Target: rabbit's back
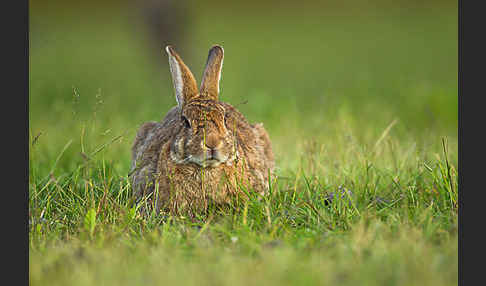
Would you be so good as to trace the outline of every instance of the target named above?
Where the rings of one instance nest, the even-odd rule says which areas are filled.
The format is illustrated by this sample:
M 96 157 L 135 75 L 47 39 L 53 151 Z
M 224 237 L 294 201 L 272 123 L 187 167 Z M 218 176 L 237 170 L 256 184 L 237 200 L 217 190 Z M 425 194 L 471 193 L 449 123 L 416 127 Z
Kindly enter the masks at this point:
M 130 180 L 134 191 L 134 195 L 138 198 L 145 194 L 150 193 L 153 189 L 158 160 L 160 151 L 163 145 L 169 141 L 176 132 L 177 122 L 178 106 L 172 108 L 161 122 L 147 122 L 142 125 L 137 132 L 137 134 L 132 147 L 132 160 L 130 174 Z
M 268 183 L 268 171 L 273 174 L 274 166 L 274 157 L 269 136 L 262 123 L 250 124 L 247 120 L 244 115 L 231 105 L 227 103 L 221 102 L 225 108 L 227 115 L 226 123 L 230 129 L 233 129 L 236 134 L 237 144 L 240 154 L 247 162 L 253 174 L 258 174 L 257 177 L 263 177 L 264 181 Z

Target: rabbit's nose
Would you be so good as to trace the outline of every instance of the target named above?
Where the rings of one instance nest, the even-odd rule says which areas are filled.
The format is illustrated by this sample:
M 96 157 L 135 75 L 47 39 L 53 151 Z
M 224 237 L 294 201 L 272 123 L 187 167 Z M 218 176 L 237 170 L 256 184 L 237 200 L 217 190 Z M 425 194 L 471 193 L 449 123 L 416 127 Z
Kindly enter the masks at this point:
M 221 143 L 221 139 L 217 135 L 213 134 L 211 134 L 205 138 L 205 146 L 210 149 L 217 149 Z

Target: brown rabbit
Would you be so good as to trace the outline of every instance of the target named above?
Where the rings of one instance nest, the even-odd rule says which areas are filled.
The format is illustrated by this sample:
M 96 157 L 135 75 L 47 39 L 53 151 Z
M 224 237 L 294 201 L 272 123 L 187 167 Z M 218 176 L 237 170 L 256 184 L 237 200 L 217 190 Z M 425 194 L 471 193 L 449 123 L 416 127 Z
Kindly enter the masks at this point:
M 229 203 L 235 198 L 247 198 L 243 189 L 264 195 L 269 186 L 269 177 L 273 176 L 274 158 L 269 137 L 262 124 L 249 124 L 243 115 L 230 104 L 219 101 L 219 88 L 224 52 L 221 46 L 216 45 L 210 49 L 200 88 L 198 89 L 194 76 L 171 46 L 166 47 L 177 101 L 177 105 L 170 110 L 161 122 L 146 122 L 139 129 L 132 147 L 131 182 L 136 199 L 152 194 L 151 199 L 156 198 L 156 209 L 169 211 L 176 214 L 193 214 L 207 210 L 208 203 L 223 204 Z

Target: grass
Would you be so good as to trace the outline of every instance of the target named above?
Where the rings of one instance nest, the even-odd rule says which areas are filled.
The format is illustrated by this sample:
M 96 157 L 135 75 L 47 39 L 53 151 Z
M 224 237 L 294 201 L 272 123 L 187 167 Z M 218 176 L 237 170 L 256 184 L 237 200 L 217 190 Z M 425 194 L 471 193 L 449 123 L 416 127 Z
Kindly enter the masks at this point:
M 221 43 L 225 49 L 221 99 L 238 107 L 251 122 L 263 122 L 270 135 L 276 157 L 278 179 L 272 183 L 271 193 L 265 201 L 254 200 L 229 210 L 215 211 L 205 218 L 193 219 L 154 214 L 142 218 L 133 202 L 127 177 L 130 163 L 130 148 L 137 129 L 142 122 L 161 119 L 175 103 L 166 58 L 150 58 L 143 33 L 127 21 L 128 10 L 112 10 L 108 21 L 103 11 L 92 14 L 66 9 L 59 13 L 31 4 L 29 127 L 29 279 L 31 285 L 132 285 L 136 284 L 223 285 L 456 285 L 458 281 L 457 76 L 457 14 L 455 5 L 373 9 L 306 9 L 304 17 L 294 17 L 286 10 L 275 12 L 272 16 L 253 10 L 251 21 L 243 8 L 229 20 L 224 7 L 215 10 L 198 7 L 188 35 L 191 45 L 178 51 L 199 80 L 209 47 L 214 43 Z

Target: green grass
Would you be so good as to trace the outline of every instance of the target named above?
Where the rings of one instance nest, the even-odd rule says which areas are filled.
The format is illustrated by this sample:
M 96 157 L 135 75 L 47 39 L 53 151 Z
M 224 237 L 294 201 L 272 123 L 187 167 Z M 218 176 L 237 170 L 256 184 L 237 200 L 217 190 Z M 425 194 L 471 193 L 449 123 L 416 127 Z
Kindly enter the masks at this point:
M 64 9 L 61 13 L 31 4 L 30 17 L 29 130 L 29 281 L 33 285 L 274 285 L 458 285 L 457 62 L 457 12 L 455 4 L 423 6 L 341 9 L 275 10 L 269 17 L 268 10 L 243 7 L 228 19 L 226 8 L 194 7 L 190 32 L 191 46 L 177 49 L 199 80 L 210 44 L 221 43 L 225 50 L 221 99 L 237 106 L 251 122 L 263 122 L 271 137 L 276 159 L 278 177 L 267 199 L 211 213 L 209 217 L 194 219 L 152 214 L 142 218 L 132 200 L 128 178 L 131 145 L 138 127 L 145 121 L 160 120 L 175 103 L 165 53 L 154 59 L 149 56 L 142 31 L 132 22 L 127 9 L 99 10 L 95 13 Z M 344 189 L 352 191 L 330 202 L 327 197 Z

